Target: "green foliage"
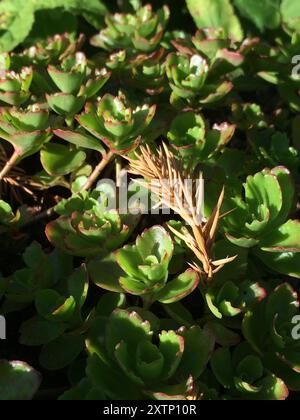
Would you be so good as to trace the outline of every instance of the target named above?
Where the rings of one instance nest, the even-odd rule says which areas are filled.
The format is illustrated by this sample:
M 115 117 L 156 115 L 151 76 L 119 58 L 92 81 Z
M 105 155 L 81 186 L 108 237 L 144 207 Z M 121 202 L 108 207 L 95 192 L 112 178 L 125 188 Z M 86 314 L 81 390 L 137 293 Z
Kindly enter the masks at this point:
M 2 200 L 0 200 L 0 223 L 3 225 L 9 225 L 15 220 L 15 216 L 11 207 L 8 203 Z
M 131 49 L 142 52 L 148 53 L 153 51 L 159 44 L 163 36 L 165 27 L 167 25 L 170 13 L 168 7 L 164 6 L 155 13 L 149 3 L 148 5 L 138 8 L 135 14 L 110 15 L 106 15 L 105 22 L 107 26 L 105 29 L 101 30 L 99 34 L 94 36 L 91 40 L 92 45 L 106 49 L 110 51 L 118 49 Z
M 252 176 L 248 176 L 246 183 L 244 184 L 245 196 L 245 201 L 236 195 L 227 203 L 228 207 L 235 208 L 232 214 L 225 219 L 224 226 L 226 236 L 233 244 L 243 247 L 250 248 L 254 247 L 253 251 L 264 262 L 271 268 L 281 273 L 300 278 L 300 273 L 297 267 L 299 264 L 299 242 L 298 238 L 300 233 L 298 220 L 287 220 L 289 214 L 293 203 L 295 190 L 289 171 L 283 167 L 277 167 L 271 170 L 266 169 Z M 239 231 L 239 235 L 235 234 Z
M 125 274 L 119 278 L 120 286 L 128 293 L 135 295 L 141 295 L 148 306 L 154 301 L 158 300 L 163 303 L 173 303 L 191 293 L 197 286 L 199 282 L 198 274 L 189 270 L 167 283 L 168 277 L 168 267 L 173 254 L 173 243 L 168 233 L 162 227 L 158 226 L 150 229 L 137 238 L 135 245 L 131 246 L 128 245 L 116 252 L 116 260 L 119 265 Z
M 106 8 L 100 0 L 53 0 L 48 1 L 40 0 L 5 0 L 0 3 L 1 25 L 0 50 L 2 51 L 10 51 L 16 47 L 28 37 L 35 21 L 35 13 L 43 11 L 47 11 L 55 9 L 61 9 L 71 13 L 80 14 L 86 13 L 90 16 L 98 17 L 105 14 L 107 10 Z M 51 35 L 51 32 L 45 35 Z M 62 34 L 64 31 L 63 27 Z
M 234 39 L 239 40 L 243 39 L 243 32 L 242 28 L 238 19 L 234 13 L 234 10 L 229 0 L 225 0 L 221 2 L 217 0 L 209 1 L 211 0 L 205 0 L 200 2 L 196 0 L 187 0 L 187 5 L 193 17 L 198 28 L 215 28 L 217 29 L 221 27 L 224 28 L 226 35 Z
M 219 152 L 222 151 L 232 138 L 235 131 L 235 126 L 226 123 L 216 124 L 210 129 L 208 122 L 204 120 L 202 116 L 193 112 L 184 112 L 176 117 L 173 121 L 169 131 L 167 135 L 171 145 L 175 147 L 183 158 L 195 160 L 195 163 L 207 161 Z
M 239 0 L 234 0 L 234 4 L 243 17 L 247 18 L 251 21 L 262 31 L 266 29 L 276 29 L 280 24 L 280 0 L 264 0 L 258 3 L 252 0 L 243 1 Z M 284 3 L 282 6 L 283 10 L 285 9 Z
M 33 105 L 24 110 L 16 108 L 3 108 L 0 118 L 0 129 L 1 137 L 11 143 L 18 155 L 19 160 L 35 153 L 41 149 L 45 143 L 51 139 L 52 135 L 49 129 L 49 112 Z
M 34 395 L 39 387 L 40 386 L 41 378 L 38 372 L 37 372 L 31 367 L 27 364 L 23 362 L 16 361 L 12 361 L 0 360 L 0 400 L 31 400 Z
M 299 390 L 300 384 L 297 373 L 299 366 L 299 350 L 300 340 L 293 337 L 292 330 L 294 326 L 292 321 L 294 316 L 299 316 L 299 303 L 297 300 L 297 295 L 289 284 L 281 284 L 269 295 L 268 299 L 263 300 L 255 309 L 246 313 L 243 323 L 243 328 L 244 334 L 248 341 L 254 349 L 262 355 L 264 363 L 266 367 L 279 375 L 285 382 L 289 389 Z
M 145 312 L 146 319 L 134 311 L 115 309 L 107 320 L 102 329 L 98 329 L 103 322 L 96 321 L 87 342 L 89 354 L 87 369 L 87 378 L 80 382 L 79 387 L 85 382 L 90 392 L 95 389 L 100 390 L 105 399 L 122 397 L 126 398 L 139 399 L 147 396 L 157 399 L 161 399 L 169 397 L 180 399 L 180 393 L 188 395 L 190 381 L 199 377 L 204 370 L 208 362 L 210 353 L 214 343 L 212 338 L 206 335 L 199 327 L 195 327 L 178 331 L 153 331 L 154 326 Z M 198 353 L 197 363 L 191 365 L 188 353 L 194 351 Z M 71 399 L 68 391 L 62 399 Z M 158 344 L 153 344 L 154 336 L 158 338 Z M 173 385 L 167 385 L 171 380 Z
M 293 0 L 283 0 L 281 4 L 281 8 L 282 18 L 285 23 L 292 29 L 299 29 L 300 11 L 299 3 L 297 1 Z
M 21 0 L 12 1 L 8 0 L 1 2 L 0 6 L 1 20 L 1 26 L 0 49 L 3 52 L 12 50 L 26 38 L 30 32 L 34 22 L 34 11 L 33 2 Z
M 187 5 L 191 14 L 193 17 L 198 28 L 204 28 L 209 27 L 218 28 L 222 27 L 225 31 L 226 35 L 238 40 L 243 39 L 243 31 L 238 14 L 239 14 L 248 21 L 252 23 L 262 32 L 269 30 L 277 29 L 281 23 L 287 24 L 288 27 L 293 30 L 299 28 L 299 22 L 300 10 L 297 0 L 264 0 L 257 2 L 254 0 L 228 0 L 220 2 L 219 0 L 209 1 L 186 0 Z
M 207 0 L 167 1 L 157 7 L 138 0 L 103 1 L 99 0 L 1 0 L 0 8 L 0 322 L 7 317 L 7 338 L 0 350 L 0 400 L 58 399 L 70 400 L 284 400 L 300 391 L 299 293 L 300 263 L 299 188 L 300 182 L 300 100 L 299 93 L 300 9 L 298 0 Z M 167 199 L 166 182 L 171 184 L 170 208 L 158 209 Z M 127 168 L 133 181 L 124 193 L 123 186 Z M 200 179 L 204 179 L 204 205 L 202 210 Z M 25 361 L 10 361 L 13 353 Z M 184 183 L 192 178 L 191 191 Z
M 140 141 L 140 136 L 151 122 L 155 114 L 156 106 L 150 106 L 145 105 L 132 108 L 127 105 L 127 98 L 121 94 L 117 97 L 107 94 L 101 98 L 98 103 L 93 106 L 86 108 L 85 112 L 77 118 L 82 127 L 101 140 L 113 151 L 117 153 L 122 153 L 127 152 L 136 147 Z
M 137 216 L 119 214 L 117 210 L 107 207 L 106 197 L 99 192 L 95 191 L 90 193 L 86 192 L 76 194 L 69 199 L 62 201 L 56 208 L 56 212 L 61 216 L 54 221 L 49 223 L 46 228 L 46 234 L 50 242 L 60 249 L 69 254 L 83 257 L 88 256 L 105 255 L 121 246 L 130 235 L 138 220 Z
M 217 379 L 225 389 L 229 389 L 232 395 L 249 400 L 285 400 L 288 391 L 283 381 L 274 375 L 270 375 L 264 368 L 260 358 L 252 352 L 248 343 L 241 343 L 235 350 L 232 357 L 228 349 L 222 348 L 215 351 L 211 359 L 211 363 L 212 369 Z
M 174 104 L 180 100 L 185 100 L 189 103 L 196 103 L 203 106 L 214 104 L 220 101 L 232 90 L 233 86 L 229 81 L 215 81 L 215 83 L 205 84 L 210 75 L 210 67 L 206 59 L 196 54 L 191 56 L 180 54 L 171 53 L 167 58 L 166 67 L 166 72 L 172 92 L 171 100 Z

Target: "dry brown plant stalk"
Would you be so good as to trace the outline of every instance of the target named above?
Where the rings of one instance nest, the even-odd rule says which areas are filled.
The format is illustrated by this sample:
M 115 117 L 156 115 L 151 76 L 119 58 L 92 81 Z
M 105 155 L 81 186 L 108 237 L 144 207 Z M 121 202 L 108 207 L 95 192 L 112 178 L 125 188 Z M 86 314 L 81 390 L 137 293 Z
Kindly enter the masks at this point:
M 8 175 L 6 176 L 0 181 L 0 197 L 4 193 L 9 192 L 14 199 L 19 203 L 22 203 L 22 198 L 20 193 L 19 195 L 19 191 L 22 191 L 31 196 L 34 196 L 34 194 L 30 187 L 30 180 L 22 169 L 17 166 L 13 167 Z M 8 157 L 5 150 L 1 144 L 0 147 L 0 167 L 4 167 L 8 160 Z
M 169 229 L 178 237 L 186 243 L 196 257 L 196 261 L 189 263 L 191 267 L 199 272 L 203 280 L 207 283 L 211 281 L 214 275 L 219 271 L 227 264 L 235 260 L 236 256 L 226 258 L 219 260 L 214 260 L 213 255 L 213 247 L 218 229 L 219 220 L 224 216 L 220 212 L 224 197 L 224 188 L 223 188 L 215 208 L 207 221 L 202 218 L 203 184 L 200 175 L 200 180 L 194 180 L 189 173 L 184 169 L 182 164 L 173 154 L 168 148 L 166 144 L 162 145 L 155 154 L 148 146 L 143 146 L 139 148 L 140 153 L 135 153 L 135 159 L 129 159 L 130 164 L 129 173 L 144 177 L 147 182 L 141 184 L 159 197 L 159 205 L 169 206 L 175 212 L 191 227 L 191 233 L 187 228 L 182 231 L 178 231 L 169 225 Z M 187 187 L 185 180 L 193 179 L 194 188 Z

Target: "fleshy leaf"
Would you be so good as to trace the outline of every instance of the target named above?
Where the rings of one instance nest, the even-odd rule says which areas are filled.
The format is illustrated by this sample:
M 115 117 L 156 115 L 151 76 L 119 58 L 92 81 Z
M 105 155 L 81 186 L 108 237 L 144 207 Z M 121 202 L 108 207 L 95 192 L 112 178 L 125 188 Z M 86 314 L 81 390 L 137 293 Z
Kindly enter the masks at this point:
M 67 147 L 63 145 L 52 143 L 50 143 L 45 146 L 41 152 L 41 162 L 44 168 L 48 174 L 54 176 L 58 176 L 65 175 L 77 169 L 84 163 L 86 156 L 85 152 L 78 150 L 71 150 Z
M 161 292 L 160 292 L 158 296 L 158 300 L 162 303 L 167 304 L 176 302 L 182 299 L 191 293 L 195 290 L 198 284 L 200 279 L 198 273 L 191 269 L 189 269 L 185 272 L 180 275 L 175 279 L 168 282 Z
M 40 374 L 27 364 L 27 363 L 19 361 L 12 361 L 0 360 L 0 400 L 31 400 L 34 396 L 38 389 L 40 385 L 41 379 Z
M 238 41 L 243 38 L 243 33 L 241 25 L 239 21 L 229 0 L 225 0 L 221 2 L 218 0 L 200 0 L 187 0 L 187 5 L 189 10 L 193 17 L 198 28 L 206 28 L 210 27 L 218 29 L 220 28 L 224 28 L 226 35 Z

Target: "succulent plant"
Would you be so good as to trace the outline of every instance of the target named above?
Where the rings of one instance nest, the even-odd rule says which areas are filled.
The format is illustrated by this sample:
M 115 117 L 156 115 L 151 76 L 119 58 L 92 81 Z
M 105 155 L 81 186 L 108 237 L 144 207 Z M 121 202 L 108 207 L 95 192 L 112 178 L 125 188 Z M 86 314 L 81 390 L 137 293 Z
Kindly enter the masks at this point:
M 19 361 L 14 361 L 0 360 L 0 400 L 4 401 L 23 400 L 31 400 L 39 389 L 41 382 L 41 375 L 33 368 L 25 362 Z
M 246 313 L 243 322 L 243 333 L 247 340 L 254 350 L 261 358 L 265 367 L 271 372 L 278 376 L 285 382 L 289 389 L 299 391 L 300 387 L 299 362 L 299 358 L 300 340 L 293 336 L 293 329 L 295 325 L 292 318 L 299 316 L 299 306 L 298 295 L 289 284 L 283 283 L 276 288 L 271 294 L 251 310 Z
M 255 354 L 246 341 L 235 348 L 232 355 L 228 348 L 220 348 L 215 351 L 211 359 L 211 365 L 214 375 L 225 390 L 223 398 L 231 400 L 247 399 L 248 400 L 285 400 L 289 394 L 288 389 L 283 380 L 270 373 L 265 369 L 260 357 Z
M 105 56 L 106 62 L 106 67 L 114 71 L 115 73 L 119 72 L 121 74 L 125 69 L 126 71 L 128 67 L 127 56 L 127 50 L 120 50 L 111 54 L 106 58 Z
M 233 44 L 232 40 L 228 38 L 222 28 L 214 29 L 216 28 L 202 28 L 204 29 L 199 29 L 196 33 L 192 38 L 192 42 L 196 48 L 201 54 L 205 54 L 209 59 L 215 59 L 220 51 L 229 48 Z M 179 48 L 180 46 L 180 39 L 179 41 Z M 178 44 L 176 41 L 175 46 Z
M 130 63 L 130 68 L 131 70 L 128 76 L 128 83 L 132 84 L 144 92 L 151 96 L 160 94 L 165 91 L 168 86 L 166 79 L 164 63 L 163 65 L 162 60 L 164 56 L 164 49 L 160 49 L 149 55 L 141 54 L 133 58 Z
M 296 178 L 300 160 L 299 154 L 296 148 L 292 146 L 289 137 L 284 133 L 278 131 L 274 132 L 272 131 L 268 133 L 266 129 L 259 133 L 253 133 L 250 138 L 256 154 L 261 163 L 267 167 L 273 167 L 281 164 L 288 168 Z
M 166 72 L 172 92 L 171 101 L 175 104 L 178 100 L 183 100 L 189 104 L 199 108 L 216 104 L 224 98 L 233 88 L 233 84 L 226 80 L 210 80 L 210 64 L 205 58 L 198 54 L 191 55 L 176 53 L 170 53 L 166 62 Z
M 297 220 L 287 220 L 292 208 L 294 196 L 294 188 L 289 171 L 284 167 L 277 167 L 270 170 L 266 169 L 252 176 L 248 176 L 246 183 L 244 184 L 245 194 L 245 201 L 238 197 L 234 197 L 226 203 L 226 210 L 234 210 L 224 221 L 224 228 L 226 236 L 231 242 L 241 247 L 249 248 L 254 247 L 254 252 L 272 269 L 292 276 L 299 277 L 300 273 L 297 267 L 299 260 L 299 224 Z
M 135 312 L 128 310 L 116 309 L 111 315 L 104 326 L 96 321 L 89 336 L 87 345 L 89 353 L 87 365 L 87 377 L 85 381 L 88 389 L 100 389 L 105 399 L 115 399 L 126 398 L 141 399 L 148 397 L 159 400 L 168 399 L 183 399 L 193 393 L 193 380 L 197 379 L 205 369 L 214 346 L 214 340 L 203 332 L 200 327 L 194 327 L 189 329 L 183 328 L 177 331 L 154 331 L 150 320 Z M 192 364 L 189 356 L 190 352 L 198 352 L 197 362 Z M 157 344 L 153 343 L 153 336 L 157 337 Z
M 101 31 L 91 39 L 91 43 L 93 46 L 103 48 L 110 51 L 118 49 L 131 49 L 146 53 L 153 52 L 162 39 L 165 28 L 168 22 L 170 13 L 168 7 L 164 6 L 156 12 L 153 12 L 151 4 L 147 4 L 136 11 L 136 14 L 123 14 L 107 15 L 105 19 L 107 27 Z
M 8 277 L 4 295 L 4 301 L 0 311 L 3 313 L 12 312 L 26 307 L 34 302 L 38 294 L 42 290 L 52 288 L 62 277 L 68 274 L 69 268 L 72 264 L 72 259 L 68 255 L 64 255 L 56 250 L 49 254 L 44 253 L 41 246 L 36 242 L 32 242 L 25 250 L 22 256 L 23 262 L 23 266 Z M 62 265 L 56 269 L 55 265 L 57 257 Z
M 145 104 L 134 108 L 127 105 L 127 99 L 121 94 L 116 97 L 106 93 L 96 105 L 87 105 L 85 112 L 78 116 L 77 119 L 80 125 L 96 137 L 101 139 L 114 153 L 124 153 L 132 150 L 138 145 L 141 135 L 151 122 L 155 114 L 156 106 L 149 106 Z
M 84 54 L 78 51 L 75 56 L 69 57 L 63 60 L 59 66 L 48 65 L 48 72 L 53 82 L 54 82 L 61 92 L 71 94 L 77 94 L 86 76 L 87 68 L 87 60 Z
M 23 51 L 19 54 L 13 54 L 12 59 L 13 63 L 19 64 L 19 62 L 32 63 L 41 66 L 46 66 L 50 64 L 55 64 L 59 63 L 65 59 L 66 57 L 74 55 L 78 51 L 79 51 L 83 44 L 85 39 L 84 35 L 80 34 L 77 38 L 72 35 L 73 34 L 65 33 L 63 34 L 58 34 L 38 42 L 33 46 Z
M 30 67 L 23 67 L 21 71 L 18 73 L 12 70 L 7 70 L 1 74 L 0 79 L 0 101 L 6 104 L 17 106 L 24 104 L 30 97 L 30 88 L 32 80 L 33 74 L 33 69 Z
M 50 141 L 52 134 L 49 125 L 49 112 L 43 109 L 38 105 L 33 105 L 23 109 L 14 107 L 10 108 L 2 107 L 0 115 L 0 136 L 11 144 L 14 149 L 14 153 L 1 171 L 0 178 L 3 178 L 10 170 L 14 166 L 24 158 L 34 154 L 40 150 L 46 142 Z
M 1 0 L 0 5 L 0 343 L 0 400 L 42 399 L 79 400 L 279 400 L 296 398 L 300 390 L 300 317 L 299 306 L 300 248 L 299 208 L 300 162 L 300 11 L 297 0 L 205 0 L 167 1 L 164 7 L 159 1 L 121 0 L 110 2 L 103 0 Z M 43 369 L 43 377 L 24 361 L 13 361 L 12 353 Z M 164 414 L 179 404 L 159 406 Z M 19 325 L 19 337 L 9 329 Z M 90 38 L 87 46 L 79 28 Z M 133 178 L 126 183 L 125 171 Z
M 84 192 L 73 195 L 70 199 L 64 200 L 57 205 L 55 210 L 61 216 L 47 225 L 46 232 L 47 237 L 51 243 L 68 254 L 85 257 L 89 257 L 97 255 L 104 256 L 122 245 L 127 239 L 131 233 L 137 222 L 138 216 L 125 215 L 119 214 L 117 210 L 110 209 L 106 207 L 105 202 L 101 203 L 101 192 L 95 191 L 90 193 Z
M 105 69 L 91 71 L 88 67 L 86 56 L 82 52 L 77 52 L 74 56 L 70 56 L 64 59 L 60 65 L 48 65 L 48 73 L 50 77 L 60 91 L 60 92 L 46 95 L 47 101 L 51 109 L 60 115 L 67 117 L 72 117 L 81 110 L 86 100 L 96 95 L 109 79 L 111 74 Z
M 222 319 L 224 317 L 233 317 L 237 316 L 251 308 L 256 304 L 266 297 L 266 290 L 259 285 L 261 284 L 247 280 L 241 282 L 226 281 L 223 285 L 214 285 L 205 293 L 206 301 L 209 308 L 216 318 Z
M 232 106 L 232 111 L 233 115 L 232 119 L 239 129 L 244 130 L 250 130 L 254 128 L 257 129 L 264 129 L 268 127 L 268 122 L 266 117 L 262 110 L 260 105 L 253 103 L 247 103 L 243 104 L 235 103 Z
M 233 71 L 237 68 L 242 68 L 250 64 L 253 57 L 257 58 L 261 40 L 257 37 L 253 38 L 247 38 L 240 42 L 227 37 L 222 28 L 218 29 L 210 28 L 202 28 L 192 37 L 192 41 L 198 52 L 204 55 L 214 63 L 214 71 L 220 74 L 228 73 L 228 72 Z
M 224 149 L 235 133 L 235 126 L 227 123 L 215 124 L 211 129 L 202 116 L 191 111 L 180 113 L 173 121 L 167 135 L 171 145 L 178 151 L 183 158 L 189 158 L 197 162 L 207 160 Z
M 153 301 L 158 300 L 164 303 L 170 303 L 175 302 L 183 298 L 192 292 L 197 286 L 199 282 L 199 277 L 197 273 L 191 269 L 180 275 L 176 278 L 168 282 L 169 276 L 168 268 L 173 254 L 173 243 L 168 233 L 160 226 L 156 226 L 145 231 L 141 236 L 137 238 L 135 245 L 127 245 L 116 252 L 116 261 L 124 272 L 124 275 L 119 278 L 120 287 L 130 294 L 142 296 L 146 304 L 150 305 Z
M 23 322 L 20 329 L 20 344 L 28 346 L 42 346 L 39 359 L 40 363 L 45 369 L 52 370 L 56 370 L 61 369 L 71 364 L 84 349 L 84 337 L 80 329 L 86 329 L 86 316 L 82 310 L 87 297 L 89 286 L 88 278 L 86 269 L 84 265 L 75 270 L 70 272 L 66 270 L 64 274 L 67 278 L 65 290 L 60 289 L 56 290 L 55 285 L 49 289 L 45 288 L 38 291 L 34 301 L 37 314 Z M 60 357 L 55 359 L 51 356 L 58 351 L 60 352 Z

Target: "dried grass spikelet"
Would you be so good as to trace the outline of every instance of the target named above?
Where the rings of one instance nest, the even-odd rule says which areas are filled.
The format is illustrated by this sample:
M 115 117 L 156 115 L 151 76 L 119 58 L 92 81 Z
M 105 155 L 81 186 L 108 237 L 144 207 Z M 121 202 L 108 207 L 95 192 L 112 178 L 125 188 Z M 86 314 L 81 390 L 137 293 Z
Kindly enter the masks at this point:
M 213 260 L 213 248 L 218 228 L 219 221 L 223 216 L 219 213 L 224 199 L 224 187 L 221 193 L 216 206 L 207 222 L 202 216 L 203 188 L 203 183 L 198 180 L 193 180 L 193 188 L 187 188 L 185 180 L 193 177 L 184 169 L 182 164 L 173 154 L 163 142 L 163 146 L 158 149 L 157 153 L 153 153 L 149 146 L 143 146 L 139 148 L 140 153 L 135 153 L 135 159 L 129 158 L 130 165 L 129 169 L 129 173 L 144 177 L 147 182 L 141 184 L 159 197 L 159 205 L 169 206 L 174 211 L 179 214 L 184 221 L 191 227 L 191 233 L 187 228 L 180 232 L 175 229 L 171 226 L 168 227 L 175 235 L 184 241 L 196 257 L 196 261 L 189 265 L 200 273 L 205 282 L 210 282 L 214 275 L 219 271 L 227 264 L 235 260 L 236 256 L 218 260 Z

